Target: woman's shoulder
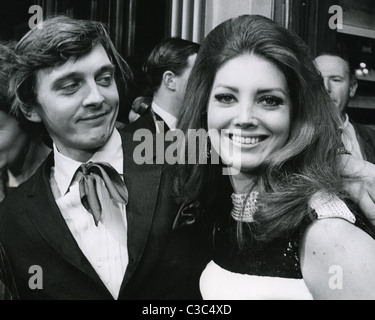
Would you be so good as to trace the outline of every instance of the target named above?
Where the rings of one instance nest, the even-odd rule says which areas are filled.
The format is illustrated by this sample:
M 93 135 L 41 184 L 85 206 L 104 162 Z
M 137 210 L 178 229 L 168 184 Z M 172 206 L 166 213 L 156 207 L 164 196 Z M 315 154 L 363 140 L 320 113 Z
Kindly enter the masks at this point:
M 319 218 L 308 225 L 302 236 L 302 240 L 305 245 L 307 244 L 317 246 L 322 245 L 326 249 L 336 245 L 332 244 L 339 244 L 343 245 L 347 243 L 355 243 L 359 242 L 359 235 L 370 242 L 375 242 L 373 238 L 360 228 L 356 226 L 354 222 L 347 219 L 340 215 L 332 216 L 328 218 Z M 353 217 L 355 219 L 354 214 Z
M 358 232 L 364 232 L 374 239 L 375 239 L 375 230 L 372 225 L 362 213 L 355 211 L 352 202 L 349 205 L 336 195 L 323 192 L 318 192 L 312 196 L 309 202 L 309 206 L 312 213 L 312 222 L 305 224 L 309 228 L 303 231 L 309 230 L 310 233 L 315 232 L 324 232 L 323 228 L 328 227 L 333 230 L 341 228 L 352 229 Z M 331 236 L 335 235 L 333 232 Z
M 300 249 L 301 267 L 303 276 L 306 283 L 314 297 L 323 299 L 368 298 L 374 295 L 370 289 L 375 283 L 375 275 L 373 271 L 375 264 L 375 240 L 367 233 L 355 224 L 356 218 L 343 201 L 337 198 L 333 197 L 329 202 L 325 201 L 322 202 L 310 203 L 311 207 L 315 210 L 317 217 L 305 230 L 302 236 L 302 240 Z M 332 205 L 331 201 L 336 202 Z
M 310 200 L 309 205 L 315 216 L 312 222 L 310 222 L 302 234 L 302 243 L 306 248 L 317 249 L 316 251 L 310 251 L 316 254 L 318 249 L 323 250 L 326 256 L 330 249 L 332 254 L 341 254 L 340 250 L 344 250 L 344 248 L 355 247 L 359 245 L 367 243 L 371 246 L 375 246 L 375 241 L 372 235 L 358 224 L 358 220 L 362 221 L 361 216 L 351 210 L 345 202 L 336 195 L 321 192 L 314 195 Z

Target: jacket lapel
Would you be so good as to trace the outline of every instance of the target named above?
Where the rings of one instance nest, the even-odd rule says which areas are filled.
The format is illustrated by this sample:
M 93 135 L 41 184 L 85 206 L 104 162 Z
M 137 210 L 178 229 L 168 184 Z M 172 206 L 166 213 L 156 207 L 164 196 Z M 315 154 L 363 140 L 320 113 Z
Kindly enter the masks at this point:
M 371 132 L 369 128 L 367 128 L 363 125 L 358 124 L 354 121 L 350 121 L 353 126 L 355 130 L 357 139 L 362 153 L 365 159 L 365 160 L 370 162 L 375 163 L 375 155 L 374 142 L 371 140 L 375 139 L 375 132 L 373 133 Z
M 147 129 L 151 131 L 154 135 L 156 132 L 156 125 L 159 125 L 158 126 L 160 131 L 163 130 L 165 134 L 166 133 L 170 130 L 168 126 L 160 116 L 156 113 L 154 113 L 155 117 L 155 119 L 154 120 L 153 113 L 151 107 L 149 107 L 147 111 L 139 118 L 134 122 L 134 128 L 139 129 Z M 163 129 L 159 126 L 163 124 Z M 159 122 L 158 124 L 155 122 Z
M 119 129 L 122 139 L 124 155 L 124 179 L 129 192 L 129 201 L 127 207 L 128 249 L 129 261 L 121 288 L 121 291 L 130 280 L 141 258 L 146 245 L 152 222 L 157 201 L 162 171 L 162 165 L 150 164 L 137 165 L 133 159 L 133 151 L 135 147 L 140 142 L 134 142 L 132 138 L 133 134 L 125 134 Z M 50 169 L 53 164 L 53 155 L 52 152 L 40 169 L 35 177 L 36 182 L 27 195 L 30 204 L 27 211 L 29 216 L 37 230 L 48 243 L 67 261 L 93 279 L 106 290 L 106 288 L 89 262 L 80 249 L 64 220 L 54 199 L 49 180 L 50 174 Z
M 124 179 L 129 192 L 129 201 L 127 206 L 128 240 L 128 244 L 129 262 L 122 285 L 121 290 L 126 286 L 134 272 L 141 258 L 148 239 L 148 235 L 150 231 L 153 219 L 158 196 L 158 192 L 162 173 L 162 166 L 154 164 L 146 164 L 138 165 L 134 162 L 133 155 L 133 150 L 139 143 L 132 140 L 133 135 L 129 132 L 125 133 L 120 131 L 122 139 L 124 152 Z
M 30 204 L 27 211 L 30 218 L 33 222 L 35 227 L 47 242 L 67 261 L 90 277 L 107 290 L 97 274 L 89 262 L 80 249 L 63 218 L 56 203 L 51 189 L 49 180 L 50 174 L 50 169 L 53 164 L 53 156 L 52 152 L 38 172 L 37 182 L 27 195 Z

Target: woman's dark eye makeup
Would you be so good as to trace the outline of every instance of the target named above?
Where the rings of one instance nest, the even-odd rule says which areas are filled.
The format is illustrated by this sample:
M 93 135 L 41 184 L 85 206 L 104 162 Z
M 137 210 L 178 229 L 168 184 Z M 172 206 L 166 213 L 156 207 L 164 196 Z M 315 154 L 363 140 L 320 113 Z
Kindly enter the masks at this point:
M 217 101 L 219 102 L 228 104 L 233 102 L 236 101 L 236 97 L 235 99 L 234 95 L 226 93 L 220 93 L 222 94 L 217 94 L 214 96 Z
M 282 98 L 272 95 L 268 95 L 262 97 L 258 99 L 258 104 L 260 104 L 266 106 L 276 106 L 280 105 L 284 103 L 284 101 Z M 234 95 L 226 93 L 219 93 L 221 94 L 217 94 L 214 96 L 215 100 L 221 103 L 228 104 L 238 101 Z
M 274 96 L 264 96 L 266 97 L 262 97 L 259 101 L 261 103 L 263 103 L 263 105 L 270 106 L 276 106 L 280 105 L 284 103 L 284 100 L 282 98 Z

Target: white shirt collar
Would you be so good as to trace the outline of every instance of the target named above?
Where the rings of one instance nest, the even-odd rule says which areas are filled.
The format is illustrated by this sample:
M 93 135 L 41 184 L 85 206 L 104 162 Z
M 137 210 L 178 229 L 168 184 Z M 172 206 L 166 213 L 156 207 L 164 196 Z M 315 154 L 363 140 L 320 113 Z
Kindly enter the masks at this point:
M 110 164 L 119 174 L 123 174 L 123 155 L 122 142 L 121 137 L 116 128 L 113 132 L 107 143 L 100 148 L 87 162 L 91 161 L 94 162 L 106 162 Z M 71 184 L 74 175 L 77 170 L 82 163 L 74 160 L 64 155 L 59 152 L 53 143 L 54 159 L 55 167 L 54 172 L 54 176 L 61 195 L 65 195 L 69 188 Z
M 14 176 L 10 170 L 7 170 L 8 179 L 7 184 L 8 187 L 13 187 L 13 188 L 17 187 L 22 183 L 22 179 L 16 179 L 18 178 Z
M 343 122 L 341 127 L 339 127 L 343 130 L 347 129 L 350 123 L 349 121 L 349 117 L 348 114 L 345 114 L 345 121 Z
M 364 159 L 358 139 L 356 133 L 355 129 L 351 123 L 350 122 L 349 117 L 346 113 L 345 120 L 341 126 L 342 132 L 342 141 L 346 150 L 347 150 L 354 156 L 360 159 Z
M 178 121 L 176 117 L 171 114 L 167 112 L 156 104 L 155 101 L 153 101 L 151 107 L 155 113 L 159 115 L 167 125 L 171 131 L 176 129 L 177 121 Z

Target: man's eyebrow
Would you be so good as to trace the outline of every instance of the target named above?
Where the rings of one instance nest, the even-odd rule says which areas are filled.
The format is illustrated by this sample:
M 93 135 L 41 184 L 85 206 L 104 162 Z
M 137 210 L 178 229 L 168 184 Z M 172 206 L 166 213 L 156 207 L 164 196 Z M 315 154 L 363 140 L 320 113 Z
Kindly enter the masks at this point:
M 60 76 L 56 79 L 53 81 L 51 86 L 52 90 L 58 90 L 62 84 L 63 84 L 67 81 L 74 79 L 77 79 L 82 77 L 82 73 L 78 72 L 70 72 Z
M 110 72 L 114 73 L 116 70 L 116 66 L 112 64 L 109 64 L 102 66 L 100 69 L 95 72 L 95 76 L 96 75 L 106 72 Z
M 344 78 L 344 76 L 339 74 L 332 74 L 327 77 L 331 78 L 335 78 L 339 77 L 340 78 Z

